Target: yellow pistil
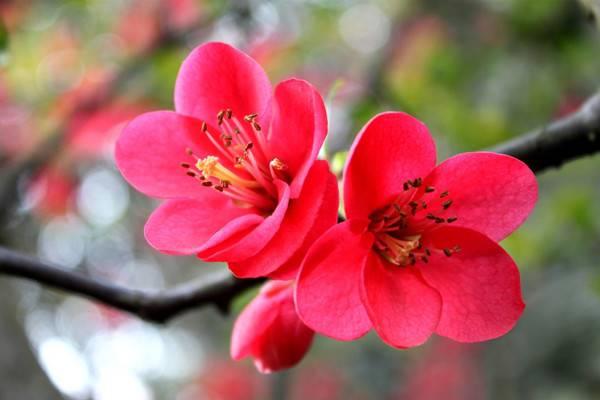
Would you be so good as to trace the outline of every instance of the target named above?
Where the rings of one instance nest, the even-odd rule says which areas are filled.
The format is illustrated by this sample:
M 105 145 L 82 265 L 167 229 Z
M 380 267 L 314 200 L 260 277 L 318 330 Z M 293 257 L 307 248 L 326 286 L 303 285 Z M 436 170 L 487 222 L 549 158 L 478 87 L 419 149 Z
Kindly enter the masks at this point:
M 213 177 L 221 181 L 225 181 L 231 184 L 238 186 L 252 189 L 262 187 L 259 183 L 255 181 L 244 179 L 233 173 L 220 163 L 218 157 L 212 156 L 208 156 L 203 159 L 199 159 L 196 164 L 196 168 L 201 171 L 203 176 L 207 179 Z

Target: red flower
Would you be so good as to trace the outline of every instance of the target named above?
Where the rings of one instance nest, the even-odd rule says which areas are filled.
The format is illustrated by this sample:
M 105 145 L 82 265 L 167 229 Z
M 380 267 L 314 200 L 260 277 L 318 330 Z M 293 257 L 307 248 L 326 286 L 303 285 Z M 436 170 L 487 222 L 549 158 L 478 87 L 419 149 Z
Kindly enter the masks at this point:
M 197 47 L 183 63 L 176 83 L 175 94 L 175 112 L 163 111 L 144 114 L 130 123 L 121 134 L 116 147 L 116 161 L 123 175 L 135 188 L 148 195 L 168 199 L 149 217 L 144 234 L 151 245 L 164 253 L 181 255 L 194 254 L 207 261 L 226 261 L 237 276 L 245 277 L 271 275 L 292 277 L 311 242 L 333 224 L 337 217 L 337 184 L 325 161 L 314 161 L 326 135 L 327 123 L 323 101 L 317 91 L 305 81 L 290 79 L 278 84 L 273 93 L 267 76 L 254 60 L 226 44 L 212 43 Z
M 233 328 L 231 343 L 231 355 L 233 359 L 239 360 L 247 356 L 253 357 L 257 369 L 264 373 L 268 373 L 291 367 L 298 363 L 304 357 L 312 342 L 314 334 L 299 318 L 294 306 L 292 281 L 272 281 L 263 286 L 259 294 L 243 311 L 239 316 Z
M 317 332 L 342 340 L 351 340 L 363 335 L 373 327 L 386 343 L 401 349 L 422 344 L 433 332 L 463 342 L 483 341 L 503 335 L 513 327 L 524 309 L 521 297 L 519 271 L 510 256 L 496 243 L 516 229 L 531 212 L 537 197 L 537 185 L 533 174 L 523 162 L 508 156 L 485 152 L 459 154 L 436 166 L 435 145 L 426 127 L 419 121 L 403 113 L 387 113 L 376 116 L 368 123 L 352 145 L 344 175 L 344 202 L 348 220 L 329 229 L 310 249 L 299 273 L 296 295 L 298 313 L 306 324 Z

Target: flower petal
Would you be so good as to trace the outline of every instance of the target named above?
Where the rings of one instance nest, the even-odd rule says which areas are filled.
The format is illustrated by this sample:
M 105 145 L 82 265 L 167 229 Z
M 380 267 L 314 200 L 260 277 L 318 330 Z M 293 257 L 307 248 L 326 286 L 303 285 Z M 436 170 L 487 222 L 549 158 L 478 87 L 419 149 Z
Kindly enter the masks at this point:
M 352 340 L 361 337 L 371 329 L 371 323 L 361 301 L 360 290 L 361 274 L 365 260 L 370 252 L 373 241 L 372 235 L 365 233 L 366 223 L 355 221 L 346 221 L 331 228 L 312 245 L 305 259 L 298 277 L 296 292 L 297 311 L 304 323 L 317 332 L 339 340 Z
M 402 189 L 403 183 L 408 180 L 426 176 L 435 167 L 436 157 L 435 145 L 425 125 L 416 119 L 404 113 L 396 112 L 388 112 L 377 115 L 367 123 L 355 140 L 350 150 L 346 167 L 344 173 L 344 201 L 347 218 L 367 218 L 371 212 L 389 203 Z
M 434 331 L 439 321 L 441 308 L 441 299 L 439 293 L 434 289 L 427 285 L 414 269 L 410 267 L 400 267 L 387 263 L 377 254 L 372 252 L 365 265 L 363 293 L 366 308 L 376 331 L 384 342 L 392 346 L 400 348 L 406 348 L 420 345 L 428 339 Z
M 181 199 L 167 200 L 154 211 L 146 223 L 144 231 L 147 240 L 151 246 L 160 251 L 167 254 L 184 255 L 194 254 L 228 239 L 235 234 L 257 226 L 263 218 L 244 209 L 233 205 L 230 199 L 214 191 L 204 191 L 202 199 Z
M 435 168 L 425 180 L 425 185 L 434 187 L 440 192 L 448 190 L 449 194 L 445 200 L 452 199 L 452 206 L 446 211 L 439 214 L 443 217 L 454 216 L 459 218 L 453 225 L 469 228 L 483 233 L 497 241 L 502 240 L 524 222 L 533 209 L 537 199 L 537 182 L 533 173 L 525 163 L 511 156 L 488 152 L 461 153 L 445 161 Z
M 296 313 L 293 300 L 293 289 L 290 282 L 269 282 L 263 288 L 260 293 L 243 311 L 236 322 L 232 333 L 231 352 L 232 358 L 237 359 L 250 355 L 255 358 L 255 364 L 261 372 L 267 373 L 291 367 L 300 361 L 309 349 L 315 333 L 304 325 Z
M 325 200 L 325 195 L 329 193 L 327 201 L 331 202 L 331 186 L 335 189 L 334 196 L 337 203 L 337 185 L 335 176 L 330 172 L 326 161 L 317 161 L 311 170 L 299 198 L 291 200 L 286 214 L 277 233 L 266 246 L 254 256 L 236 263 L 228 264 L 235 276 L 247 278 L 252 277 L 265 276 L 282 265 L 305 243 L 305 239 L 313 226 Z M 323 227 L 320 233 L 323 233 L 326 229 L 335 224 L 337 217 L 337 204 L 333 208 L 329 205 L 330 214 L 319 217 L 330 223 L 327 227 Z M 307 243 L 305 252 L 312 243 Z M 300 268 L 299 262 L 296 266 L 296 271 Z
M 186 175 L 186 171 L 180 166 L 181 162 L 195 163 L 193 159 L 186 152 L 187 147 L 191 149 L 199 156 L 203 157 L 210 154 L 220 154 L 207 137 L 201 134 L 201 123 L 197 120 L 179 115 L 173 112 L 165 111 L 159 111 L 144 114 L 136 118 L 125 127 L 117 142 L 115 154 L 117 166 L 127 181 L 138 190 L 146 195 L 162 198 L 180 198 L 201 196 L 207 189 L 192 178 Z
M 307 174 L 318 154 L 327 134 L 327 118 L 324 103 L 318 91 L 306 81 L 295 79 L 290 79 L 280 83 L 276 86 L 272 103 L 270 122 L 271 123 L 267 139 L 270 154 L 284 162 L 287 166 L 290 174 L 293 178 L 290 184 L 292 198 L 298 197 Z
M 337 178 L 330 174 L 326 186 L 320 188 L 325 194 L 317 215 L 312 226 L 304 237 L 303 243 L 287 261 L 276 270 L 269 274 L 269 278 L 285 280 L 295 279 L 307 252 L 314 242 L 336 223 L 338 215 L 339 199 Z
M 253 348 L 257 340 L 262 337 L 276 318 L 277 312 L 275 306 L 277 304 L 269 299 L 273 296 L 268 296 L 267 293 L 283 290 L 289 286 L 289 290 L 293 290 L 288 282 L 269 281 L 261 288 L 260 292 L 244 309 L 239 315 L 234 324 L 232 331 L 230 351 L 231 357 L 235 360 L 239 360 L 251 354 Z
M 229 108 L 239 117 L 254 113 L 262 112 L 265 108 L 272 93 L 271 85 L 262 67 L 251 58 L 242 52 L 224 43 L 215 42 L 202 45 L 193 50 L 183 63 L 180 69 L 175 86 L 175 108 L 178 113 L 191 116 L 216 125 L 217 113 L 221 110 Z
M 269 242 L 278 231 L 289 206 L 289 185 L 276 179 L 275 184 L 279 193 L 279 202 L 272 214 L 265 218 L 249 232 L 233 242 L 230 246 L 220 249 L 216 252 L 204 253 L 200 252 L 199 256 L 206 261 L 238 262 L 256 255 Z
M 462 249 L 450 257 L 442 255 L 431 257 L 429 263 L 420 269 L 425 281 L 440 292 L 443 304 L 441 318 L 436 331 L 440 335 L 462 342 L 474 342 L 492 339 L 504 335 L 515 325 L 525 306 L 522 300 L 521 293 L 519 272 L 513 260 L 498 244 L 484 235 L 466 228 L 454 227 L 443 227 L 430 233 L 424 238 L 425 244 L 438 249 L 451 248 L 458 244 Z

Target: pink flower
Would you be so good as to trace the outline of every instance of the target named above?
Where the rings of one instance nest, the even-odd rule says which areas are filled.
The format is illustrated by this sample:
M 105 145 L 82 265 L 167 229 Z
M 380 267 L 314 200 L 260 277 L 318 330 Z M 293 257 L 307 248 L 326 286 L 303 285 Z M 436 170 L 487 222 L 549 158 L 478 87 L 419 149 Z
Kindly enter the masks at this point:
M 329 229 L 309 250 L 298 277 L 296 300 L 299 315 L 307 325 L 317 332 L 341 340 L 352 340 L 364 335 L 373 327 L 385 342 L 396 347 L 405 348 L 422 344 L 434 332 L 461 342 L 474 342 L 495 338 L 509 332 L 525 308 L 521 296 L 519 272 L 513 260 L 497 243 L 517 228 L 530 213 L 537 198 L 537 185 L 534 175 L 524 163 L 512 157 L 487 152 L 465 153 L 455 156 L 436 166 L 435 145 L 425 125 L 404 113 L 384 113 L 373 118 L 363 129 L 352 146 L 344 174 L 344 203 L 348 220 Z
M 327 123 L 324 105 L 319 93 L 305 81 L 294 79 L 284 80 L 273 89 L 261 67 L 253 59 L 223 43 L 210 43 L 196 48 L 183 63 L 177 79 L 175 91 L 175 112 L 161 111 L 144 114 L 132 121 L 123 131 L 116 145 L 116 161 L 124 177 L 138 190 L 150 196 L 167 199 L 150 217 L 145 228 L 146 239 L 156 249 L 168 254 L 185 255 L 196 254 L 205 261 L 226 261 L 236 276 L 243 277 L 273 275 L 292 278 L 309 245 L 337 219 L 337 184 L 325 161 L 314 161 L 326 135 Z
M 254 362 L 258 370 L 264 373 L 268 373 L 291 367 L 298 363 L 304 357 L 312 342 L 314 334 L 299 318 L 294 306 L 292 281 L 271 281 L 263 286 L 259 294 L 242 312 L 235 323 L 232 334 L 231 345 L 231 355 L 233 359 L 238 360 L 250 356 L 254 358 Z

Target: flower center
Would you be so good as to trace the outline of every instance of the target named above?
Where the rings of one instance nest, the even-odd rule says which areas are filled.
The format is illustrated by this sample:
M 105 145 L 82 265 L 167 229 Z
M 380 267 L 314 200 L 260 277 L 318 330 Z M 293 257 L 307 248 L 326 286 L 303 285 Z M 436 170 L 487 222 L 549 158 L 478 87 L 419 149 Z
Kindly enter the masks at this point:
M 427 232 L 437 228 L 442 224 L 452 223 L 457 220 L 457 216 L 446 216 L 448 210 L 453 203 L 448 191 L 439 192 L 432 186 L 423 187 L 421 177 L 403 182 L 403 190 L 392 203 L 373 213 L 369 216 L 370 220 L 369 229 L 375 236 L 374 249 L 382 257 L 392 264 L 400 266 L 414 265 L 418 262 L 428 263 L 432 254 L 438 253 L 449 257 L 460 251 L 460 247 L 437 249 L 424 247 L 422 238 Z
M 257 121 L 257 114 L 246 115 L 241 121 L 234 115 L 231 109 L 221 110 L 217 115 L 218 133 L 203 121 L 200 132 L 207 137 L 217 149 L 218 153 L 201 158 L 190 149 L 186 149 L 187 154 L 194 159 L 194 163 L 184 162 L 180 164 L 189 176 L 197 180 L 204 186 L 218 191 L 232 198 L 239 207 L 254 207 L 268 214 L 275 208 L 278 198 L 277 189 L 273 181 L 278 179 L 290 182 L 287 165 L 279 158 L 268 158 L 266 140 L 261 127 Z

